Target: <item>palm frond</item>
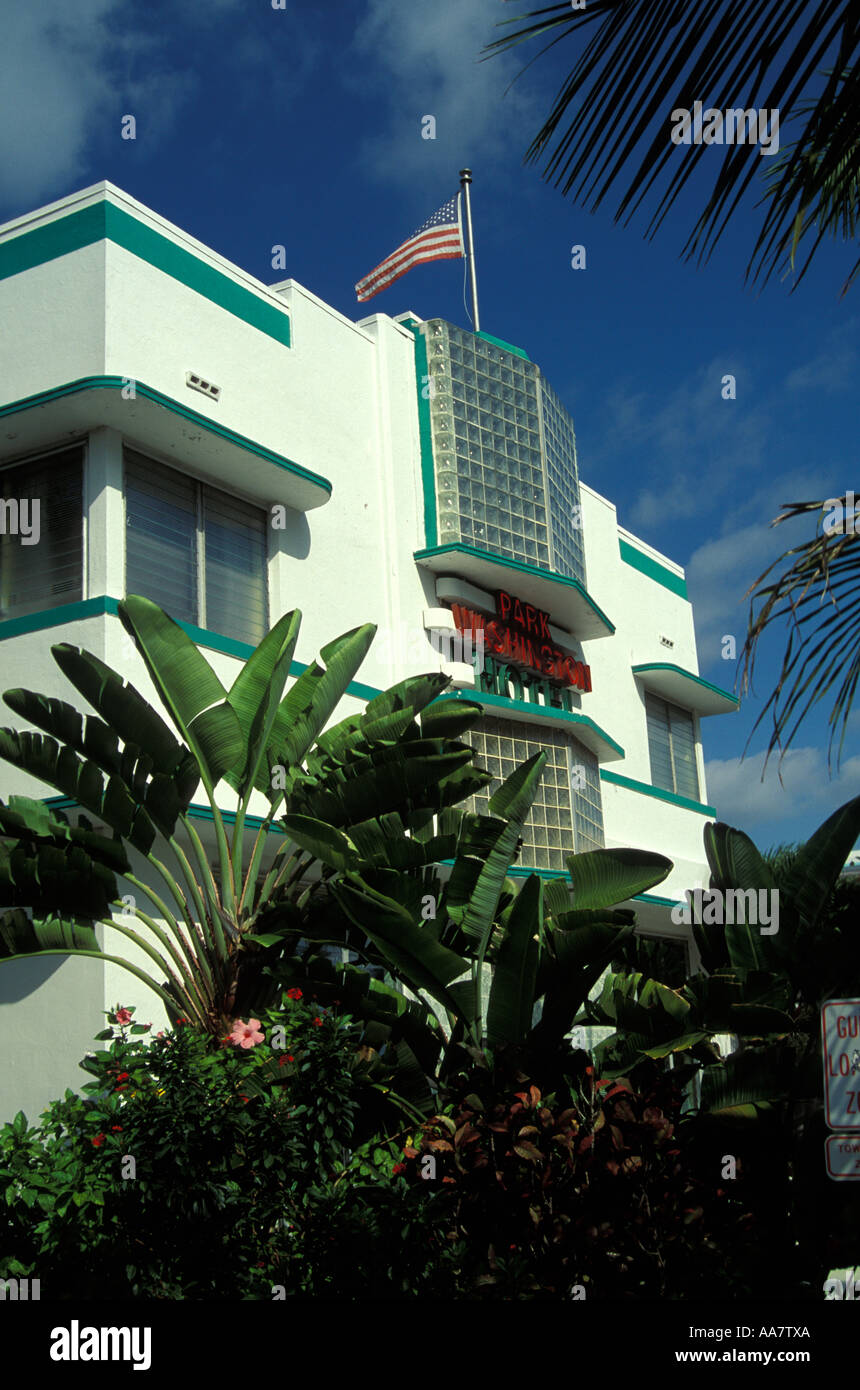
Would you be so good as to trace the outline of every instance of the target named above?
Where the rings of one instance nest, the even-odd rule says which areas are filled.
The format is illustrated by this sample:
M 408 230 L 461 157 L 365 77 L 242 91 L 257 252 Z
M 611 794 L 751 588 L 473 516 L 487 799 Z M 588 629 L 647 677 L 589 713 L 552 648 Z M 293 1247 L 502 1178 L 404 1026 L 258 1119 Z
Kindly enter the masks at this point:
M 741 686 L 744 693 L 751 689 L 759 641 L 766 630 L 783 619 L 787 621 L 789 634 L 779 679 L 753 727 L 747 746 L 764 718 L 770 711 L 772 728 L 764 766 L 776 747 L 781 750 L 780 764 L 803 719 L 838 683 L 829 717 L 828 768 L 831 764 L 834 740 L 841 724 L 837 766 L 841 757 L 847 724 L 860 675 L 860 535 L 854 531 L 854 507 L 847 504 L 850 493 L 836 500 L 790 503 L 771 525 L 819 513 L 815 536 L 802 544 L 788 549 L 762 573 L 746 593 L 751 596 L 749 628 L 742 654 Z M 835 510 L 837 502 L 842 511 L 844 529 L 823 526 L 826 514 Z M 791 563 L 775 581 L 764 583 L 771 573 L 790 559 Z
M 521 26 L 486 47 L 487 57 L 538 39 L 548 40 L 538 56 L 590 25 L 589 34 L 543 125 L 526 150 L 525 162 L 545 161 L 541 176 L 594 212 L 623 177 L 628 181 L 614 218 L 627 225 L 648 197 L 653 209 L 645 234 L 651 240 L 702 159 L 716 160 L 715 148 L 695 143 L 681 150 L 670 139 L 671 112 L 692 109 L 696 99 L 720 111 L 740 108 L 806 114 L 805 124 L 770 185 L 769 207 L 746 274 L 766 281 L 796 243 L 797 234 L 818 227 L 818 238 L 840 226 L 854 236 L 858 158 L 858 80 L 852 61 L 860 42 L 858 8 L 849 0 L 811 0 L 791 6 L 780 0 L 701 0 L 695 5 L 647 0 L 589 0 L 585 10 L 572 10 L 569 3 L 550 4 L 504 23 Z M 707 260 L 762 162 L 760 145 L 726 144 L 709 198 L 681 251 L 685 259 Z M 834 58 L 821 90 L 821 65 Z M 631 181 L 625 167 L 638 157 L 638 165 Z

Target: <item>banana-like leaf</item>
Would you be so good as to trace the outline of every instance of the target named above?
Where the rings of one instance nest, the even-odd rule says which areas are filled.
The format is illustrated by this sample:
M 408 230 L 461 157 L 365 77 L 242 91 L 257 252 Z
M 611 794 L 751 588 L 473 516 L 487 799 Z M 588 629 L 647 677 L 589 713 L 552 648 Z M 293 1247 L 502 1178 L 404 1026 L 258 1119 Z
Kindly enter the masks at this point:
M 139 595 L 130 595 L 118 605 L 120 619 L 134 640 L 161 699 L 189 747 L 195 754 L 213 789 L 227 772 L 240 770 L 244 763 L 246 748 L 238 716 L 228 701 L 225 689 L 214 671 L 193 641 L 157 604 Z
M 327 866 L 338 871 L 353 871 L 359 868 L 359 857 L 352 842 L 342 831 L 324 822 L 303 815 L 289 815 L 282 818 L 280 823 L 292 840 Z
M 31 837 L 61 845 L 66 843 L 80 846 L 98 862 L 117 873 L 123 874 L 131 868 L 122 843 L 85 828 L 73 827 L 59 814 L 50 810 L 44 802 L 21 796 L 11 796 L 7 808 L 0 800 L 0 834 L 10 837 L 23 838 Z
M 61 951 L 71 953 L 85 952 L 101 954 L 93 921 L 70 914 L 48 916 L 31 921 L 26 912 L 19 908 L 8 910 L 0 909 L 0 959 L 11 959 Z
M 754 1118 L 759 1108 L 787 1099 L 791 1093 L 791 1056 L 777 1046 L 761 1048 L 746 1048 L 728 1055 L 722 1064 L 705 1067 L 702 1072 L 701 1107 L 704 1112 L 728 1118 Z
M 604 921 L 584 924 L 569 932 L 555 927 L 546 936 L 546 952 L 538 975 L 537 994 L 544 994 L 541 1017 L 533 1033 L 537 1042 L 555 1044 L 569 1032 L 574 1020 L 621 944 L 634 932 L 634 923 L 627 923 L 618 927 L 607 925 Z
M 463 699 L 446 699 L 442 698 L 424 710 L 421 719 L 422 737 L 441 738 L 457 738 L 470 729 L 484 716 L 483 707 L 476 703 Z
M 721 891 L 733 888 L 748 889 L 771 889 L 776 886 L 771 869 L 750 838 L 743 832 L 720 822 L 706 824 L 704 828 L 704 846 L 711 872 L 711 886 Z
M 532 874 L 523 885 L 507 917 L 505 935 L 496 957 L 488 1004 L 486 1030 L 488 1042 L 494 1047 L 506 1043 L 519 1043 L 531 1029 L 535 998 L 535 984 L 538 966 L 538 939 L 542 917 L 541 879 Z
M 103 719 L 105 727 L 125 742 L 138 744 L 152 759 L 154 771 L 165 775 L 176 774 L 188 752 L 177 740 L 166 723 L 134 687 L 92 654 L 62 642 L 51 647 L 52 654 L 61 671 Z M 84 750 L 97 761 L 94 754 Z M 189 801 L 194 788 L 188 794 Z
M 595 909 L 609 907 L 632 898 L 665 880 L 674 867 L 672 861 L 661 855 L 644 850 L 625 848 L 596 850 L 568 856 L 566 862 L 574 890 L 573 906 L 578 909 Z
M 463 1017 L 462 1009 L 448 987 L 463 971 L 464 963 L 461 957 L 441 944 L 434 924 L 429 922 L 418 925 L 410 913 L 397 902 L 376 891 L 356 875 L 350 875 L 347 880 L 332 882 L 330 891 L 350 919 L 363 930 L 390 964 L 394 972 L 414 990 L 424 990 L 456 1017 Z
M 255 649 L 240 670 L 227 696 L 227 702 L 236 714 L 245 744 L 246 753 L 245 764 L 241 769 L 229 768 L 224 775 L 225 782 L 242 795 L 241 789 L 249 782 L 259 791 L 268 794 L 270 790 L 269 769 L 264 755 L 283 694 L 300 628 L 301 614 L 297 609 L 280 618 Z
M 360 666 L 372 642 L 376 629 L 371 623 L 349 631 L 320 649 L 324 665 L 313 661 L 292 686 L 280 704 L 267 751 L 270 766 L 278 764 L 292 769 L 301 764 L 313 743 L 326 725 Z
M 809 930 L 814 927 L 828 901 L 848 855 L 860 835 L 860 797 L 856 797 L 839 808 L 820 826 L 798 852 L 787 874 L 781 896 L 792 903 L 804 927 Z
M 148 853 L 156 837 L 156 827 L 147 811 L 135 804 L 127 788 L 118 777 L 110 777 L 105 788 L 104 775 L 94 762 L 81 760 L 70 746 L 60 747 L 54 739 L 45 735 L 0 728 L 0 756 L 39 780 L 46 783 L 108 823 L 112 830 L 125 838 L 144 855 Z
M 498 909 L 500 896 L 511 865 L 514 860 L 526 818 L 531 808 L 547 756 L 540 751 L 512 773 L 490 799 L 488 809 L 491 817 L 499 819 L 499 829 L 494 841 L 489 847 L 468 901 L 463 908 L 456 907 L 450 897 L 446 901 L 447 910 L 465 934 L 478 942 L 478 959 L 482 961 Z

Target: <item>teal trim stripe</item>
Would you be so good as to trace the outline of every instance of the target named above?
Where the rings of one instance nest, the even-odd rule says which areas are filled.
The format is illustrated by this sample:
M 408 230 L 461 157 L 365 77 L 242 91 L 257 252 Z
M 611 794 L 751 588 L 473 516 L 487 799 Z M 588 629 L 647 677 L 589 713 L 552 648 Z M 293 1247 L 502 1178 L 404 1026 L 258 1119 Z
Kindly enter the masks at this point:
M 430 703 L 435 704 L 453 700 L 463 700 L 499 709 L 500 712 L 511 711 L 525 712 L 533 716 L 537 714 L 560 724 L 577 725 L 588 727 L 615 750 L 621 757 L 625 757 L 625 750 L 598 725 L 589 716 L 555 707 L 535 704 L 475 690 L 463 690 L 456 693 L 442 695 Z
M 619 547 L 621 560 L 684 599 L 688 599 L 686 581 L 619 537 Z
M 333 487 L 329 481 L 261 444 L 226 427 L 136 379 L 134 383 L 136 396 L 145 398 L 194 424 L 198 427 L 326 491 L 330 497 Z M 122 390 L 129 379 L 118 376 L 91 376 L 66 383 L 0 407 L 0 418 L 41 406 L 72 395 L 95 389 Z
M 69 624 L 73 622 L 106 615 L 118 616 L 118 601 L 115 597 L 103 595 L 83 601 L 57 606 L 32 614 L 0 622 L 0 641 L 26 634 Z M 255 649 L 253 645 L 239 641 L 213 631 L 181 621 L 177 624 L 197 645 L 246 661 Z M 379 689 L 353 680 L 346 689 L 345 694 L 367 702 L 381 694 Z M 293 660 L 290 667 L 290 676 L 297 677 L 304 673 L 309 664 Z
M 425 377 L 429 380 L 429 372 L 426 343 L 415 320 L 401 320 L 402 324 L 413 334 L 419 429 L 420 459 L 423 492 L 425 541 L 428 546 L 436 546 L 438 539 L 437 505 L 429 396 L 425 397 L 423 393 L 423 382 Z
M 527 574 L 577 591 L 604 624 L 610 634 L 615 632 L 615 627 L 577 579 L 559 574 L 553 571 L 541 569 L 528 563 L 502 556 L 492 552 L 484 551 L 465 543 L 454 542 L 448 544 L 430 547 L 414 552 L 413 557 L 416 561 L 433 558 L 449 553 L 453 555 L 460 554 L 472 557 L 513 571 Z
M 475 336 L 491 343 L 527 361 L 531 360 L 524 350 L 488 333 L 480 330 Z
M 663 789 L 652 786 L 610 771 L 600 769 L 600 779 L 605 781 L 698 813 L 714 818 L 716 817 L 716 808 Z
M 64 796 L 41 797 L 43 804 L 54 810 L 76 809 L 79 805 L 74 799 Z M 210 806 L 192 802 L 188 809 L 188 815 L 193 819 L 199 819 L 214 823 L 214 814 Z M 249 813 L 245 818 L 246 830 L 258 832 L 264 822 L 263 818 Z M 220 816 L 226 825 L 235 825 L 237 812 L 220 808 Z M 286 832 L 274 823 L 270 828 L 270 833 L 286 836 Z
M 290 323 L 287 311 L 259 297 L 192 252 L 178 245 L 163 234 L 104 198 L 100 202 L 0 243 L 0 279 L 20 273 L 106 239 L 110 240 L 234 316 L 285 346 L 290 347 Z
M 701 677 L 685 670 L 674 663 L 646 663 L 632 667 L 633 676 L 643 675 L 651 671 L 667 670 L 679 675 L 699 686 L 731 702 L 737 707 L 740 701 L 735 696 Z

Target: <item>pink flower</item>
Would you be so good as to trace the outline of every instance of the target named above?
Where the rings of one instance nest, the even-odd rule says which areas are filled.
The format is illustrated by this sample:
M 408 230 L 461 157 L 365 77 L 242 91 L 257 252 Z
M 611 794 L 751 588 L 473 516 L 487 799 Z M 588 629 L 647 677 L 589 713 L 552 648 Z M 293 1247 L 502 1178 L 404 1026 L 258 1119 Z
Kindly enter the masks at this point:
M 132 1020 L 132 1016 L 130 1012 L 127 1008 L 118 1008 L 116 1011 L 116 1018 L 119 1025 L 126 1025 L 130 1024 Z
M 247 1024 L 237 1020 L 230 1035 L 230 1041 L 244 1049 L 248 1049 L 264 1040 L 264 1035 L 260 1028 L 260 1020 L 250 1019 Z

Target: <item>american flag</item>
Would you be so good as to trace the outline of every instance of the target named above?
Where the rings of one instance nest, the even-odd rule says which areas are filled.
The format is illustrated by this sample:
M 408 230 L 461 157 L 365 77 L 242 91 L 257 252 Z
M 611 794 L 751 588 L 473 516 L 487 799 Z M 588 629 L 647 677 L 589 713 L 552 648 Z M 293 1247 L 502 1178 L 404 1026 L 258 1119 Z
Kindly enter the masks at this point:
M 465 253 L 461 224 L 458 193 L 434 214 L 409 238 L 371 272 L 356 284 L 355 289 L 359 301 L 364 301 L 391 285 L 415 265 L 438 259 L 463 257 Z

